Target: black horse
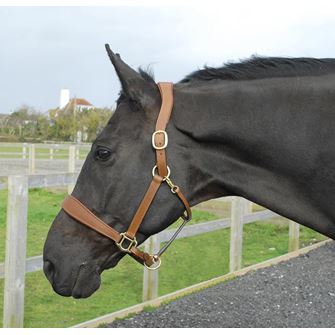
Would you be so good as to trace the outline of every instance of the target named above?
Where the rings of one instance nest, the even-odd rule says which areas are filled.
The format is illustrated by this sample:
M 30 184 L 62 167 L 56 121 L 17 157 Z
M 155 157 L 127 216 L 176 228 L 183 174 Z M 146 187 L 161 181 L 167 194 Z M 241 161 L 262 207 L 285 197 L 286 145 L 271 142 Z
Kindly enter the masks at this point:
M 335 235 L 335 206 L 332 199 L 335 192 L 335 59 L 289 58 L 267 58 L 254 57 L 240 63 L 231 63 L 219 68 L 205 68 L 189 75 L 174 86 L 174 107 L 167 131 L 169 135 L 168 162 L 173 179 L 180 187 L 192 206 L 212 198 L 233 195 L 244 197 L 334 239 Z M 152 178 L 151 171 L 155 163 L 155 154 L 150 142 L 161 103 L 160 93 L 152 76 L 141 69 L 137 72 L 124 63 L 118 55 L 114 55 L 113 63 L 122 87 L 115 112 L 106 126 L 94 142 L 79 176 L 73 195 L 105 222 L 120 232 L 125 232 Z M 64 296 L 89 297 L 100 285 L 100 275 L 103 270 L 114 267 L 125 254 L 112 241 L 79 223 L 61 210 L 53 222 L 44 247 L 44 271 L 56 292 Z M 176 197 L 172 197 L 169 187 L 161 187 L 144 219 L 137 236 L 139 243 L 172 224 L 184 211 L 183 205 Z

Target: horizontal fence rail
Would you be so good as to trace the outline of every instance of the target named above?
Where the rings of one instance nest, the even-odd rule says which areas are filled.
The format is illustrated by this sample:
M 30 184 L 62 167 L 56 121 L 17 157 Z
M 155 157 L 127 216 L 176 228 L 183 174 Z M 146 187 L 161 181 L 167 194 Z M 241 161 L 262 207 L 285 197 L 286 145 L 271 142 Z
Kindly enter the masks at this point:
M 72 171 L 67 173 L 18 176 L 8 176 L 8 181 L 0 179 L 0 189 L 8 189 L 7 229 L 6 242 L 6 254 L 5 263 L 0 264 L 0 278 L 5 278 L 4 307 L 4 326 L 11 327 L 23 327 L 24 288 L 25 273 L 40 271 L 44 265 L 42 255 L 26 258 L 26 235 L 19 232 L 26 231 L 27 226 L 28 188 L 58 187 L 62 186 L 72 188 L 78 177 L 78 173 L 73 172 L 73 166 L 68 166 Z M 263 210 L 258 212 L 250 213 L 250 205 L 248 201 L 242 198 L 230 197 L 231 207 L 231 217 L 186 226 L 176 239 L 186 238 L 231 227 L 230 246 L 230 272 L 241 269 L 243 226 L 252 222 L 265 220 L 278 217 L 279 215 L 269 210 Z M 144 268 L 143 277 L 143 302 L 158 297 L 158 281 L 159 271 L 150 271 Z M 177 229 L 169 229 L 151 237 L 145 242 L 143 247 L 149 252 L 154 253 L 160 249 L 160 244 L 168 241 Z M 290 221 L 289 238 L 290 249 L 297 249 L 299 245 L 299 225 Z
M 31 188 L 42 188 L 62 186 L 67 186 L 70 184 L 76 183 L 79 173 L 71 172 L 64 172 L 66 173 L 54 174 L 47 174 L 33 175 L 29 175 L 28 180 L 28 187 Z M 8 183 L 6 182 L 0 182 L 0 190 L 7 189 L 8 187 Z M 14 176 L 10 176 L 8 178 L 12 177 Z
M 191 237 L 231 227 L 231 218 L 222 219 L 204 222 L 184 227 L 176 239 Z M 243 224 L 248 224 L 257 221 L 259 221 L 277 217 L 279 217 L 279 215 L 275 213 L 268 210 L 264 210 L 244 217 Z M 43 267 L 42 260 L 42 256 L 34 256 L 26 260 L 26 272 L 32 272 L 41 270 Z M 173 235 L 177 229 L 168 229 L 170 230 L 162 231 L 150 239 L 154 240 L 155 238 L 154 245 L 166 242 L 168 242 Z M 4 264 L 0 262 L 0 278 L 4 278 Z M 50 183 L 45 187 L 58 186 L 54 183 Z M 64 183 L 63 185 L 68 185 Z
M 20 143 L 2 142 L 0 142 L 0 148 L 20 148 L 30 146 L 28 145 L 33 144 L 37 147 L 47 149 L 51 148 L 60 149 L 68 149 L 69 146 L 73 145 L 77 146 L 81 148 L 90 148 L 91 144 L 89 143 L 73 143 L 67 142 L 69 143 L 28 143 L 24 142 Z
M 48 162 L 55 160 L 63 161 L 68 159 L 69 163 L 68 166 L 74 166 L 75 170 L 77 160 L 81 163 L 85 159 L 91 148 L 91 144 L 57 144 L 13 143 L 0 143 L 0 161 L 11 162 L 18 160 L 22 162 L 19 166 L 23 169 L 28 169 L 28 174 L 35 174 L 37 170 L 37 165 L 48 165 Z

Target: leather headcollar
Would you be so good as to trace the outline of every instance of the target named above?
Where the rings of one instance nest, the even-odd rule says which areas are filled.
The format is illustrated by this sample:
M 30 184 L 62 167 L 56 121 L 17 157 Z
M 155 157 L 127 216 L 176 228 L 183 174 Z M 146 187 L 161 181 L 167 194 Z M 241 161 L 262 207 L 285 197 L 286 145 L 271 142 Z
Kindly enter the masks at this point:
M 65 212 L 79 222 L 87 226 L 108 238 L 114 241 L 121 251 L 129 253 L 138 261 L 150 269 L 156 269 L 161 265 L 160 256 L 173 241 L 181 229 L 191 218 L 191 207 L 178 186 L 174 184 L 170 178 L 170 170 L 167 164 L 166 150 L 169 140 L 166 132 L 166 128 L 170 118 L 173 107 L 173 83 L 157 83 L 161 94 L 162 102 L 161 107 L 156 124 L 155 130 L 152 136 L 152 145 L 156 152 L 156 164 L 152 170 L 152 180 L 126 232 L 120 233 L 113 228 L 109 226 L 94 214 L 74 196 L 70 195 L 63 202 L 62 207 Z M 137 244 L 136 235 L 145 216 L 159 188 L 164 182 L 169 186 L 172 193 L 178 197 L 185 207 L 185 211 L 182 217 L 184 222 L 171 239 L 157 254 L 151 255 L 137 248 Z

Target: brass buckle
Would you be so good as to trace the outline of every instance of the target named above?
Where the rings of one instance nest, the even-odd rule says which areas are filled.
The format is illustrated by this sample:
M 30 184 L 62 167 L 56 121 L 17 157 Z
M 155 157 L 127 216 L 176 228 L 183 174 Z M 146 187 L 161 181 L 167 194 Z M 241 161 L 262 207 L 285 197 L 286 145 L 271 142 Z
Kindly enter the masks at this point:
M 152 135 L 152 144 L 153 148 L 157 150 L 161 150 L 166 148 L 168 144 L 168 135 L 167 135 L 166 131 L 162 130 L 156 130 Z M 161 146 L 157 146 L 155 143 L 155 136 L 158 134 L 164 134 L 164 144 Z
M 135 236 L 133 239 L 127 236 L 125 232 L 124 233 L 120 233 L 121 238 L 119 242 L 116 242 L 116 245 L 123 251 L 129 253 L 131 252 L 131 248 L 134 247 L 136 247 L 138 242 L 137 241 Z M 131 243 L 127 246 L 129 247 L 123 247 L 123 242 L 126 240 L 130 242 Z

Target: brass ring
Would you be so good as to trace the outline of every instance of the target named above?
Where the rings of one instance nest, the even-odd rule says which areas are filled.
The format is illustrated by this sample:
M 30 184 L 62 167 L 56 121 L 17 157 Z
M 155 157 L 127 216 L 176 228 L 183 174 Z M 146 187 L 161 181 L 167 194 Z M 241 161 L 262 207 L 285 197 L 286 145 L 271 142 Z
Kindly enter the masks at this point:
M 157 270 L 161 265 L 161 259 L 157 256 L 153 257 L 157 260 L 156 263 L 159 263 L 157 265 L 153 267 L 152 266 L 148 266 L 144 261 L 144 266 L 149 270 Z M 153 266 L 155 264 L 154 262 Z
M 156 175 L 155 171 L 156 173 L 157 165 L 155 165 L 152 170 L 152 176 L 155 176 Z M 168 172 L 167 176 L 164 176 L 164 178 L 169 178 L 170 174 L 170 170 L 169 166 L 167 166 L 167 170 Z

